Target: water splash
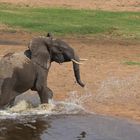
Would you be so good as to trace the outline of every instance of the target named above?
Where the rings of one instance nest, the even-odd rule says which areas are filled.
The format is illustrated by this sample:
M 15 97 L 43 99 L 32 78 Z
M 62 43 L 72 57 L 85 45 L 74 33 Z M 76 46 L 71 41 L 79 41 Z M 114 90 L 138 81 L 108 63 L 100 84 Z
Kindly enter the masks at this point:
M 78 91 L 73 91 L 68 94 L 68 98 L 64 101 L 67 102 L 68 102 L 81 106 L 85 105 L 83 104 L 87 102 L 88 102 L 89 98 L 93 97 L 92 96 L 91 92 L 89 91 L 87 87 L 85 87 L 84 90 L 84 94 L 80 95 L 82 94 L 78 94 Z
M 98 90 L 97 91 L 96 98 L 95 96 L 96 101 L 102 102 L 112 100 L 110 101 L 121 103 L 127 103 L 129 100 L 129 104 L 130 102 L 134 102 L 136 101 L 138 97 L 140 97 L 139 93 L 140 87 L 139 89 L 140 78 L 140 74 L 138 73 L 132 75 L 131 76 L 119 78 L 117 77 L 110 77 L 106 79 L 103 81 L 102 82 Z
M 85 92 L 85 94 L 81 95 L 77 92 L 79 91 L 70 91 L 72 92 L 68 93 L 68 98 L 67 98 L 63 101 L 56 102 L 55 104 L 57 107 L 57 112 L 59 111 L 60 114 L 74 114 L 83 113 L 81 112 L 89 113 L 88 110 L 87 111 L 84 105 L 84 104 L 87 100 L 87 98 L 88 100 L 91 96 L 92 95 Z
M 25 99 L 19 101 L 16 105 L 11 108 L 7 108 L 6 110 L 0 110 L 0 119 L 6 119 L 10 118 L 14 119 L 18 117 L 30 116 L 39 115 L 45 115 L 68 114 L 76 114 L 85 113 L 89 113 L 84 107 L 84 103 L 87 102 L 87 98 L 88 100 L 91 96 L 91 94 L 89 93 L 87 88 L 85 88 L 85 94 L 80 95 L 77 91 L 73 91 L 68 94 L 69 95 L 68 98 L 63 101 L 52 101 L 54 100 L 49 101 L 49 104 L 40 104 L 36 107 L 33 106 L 31 102 L 27 101 L 23 100 Z

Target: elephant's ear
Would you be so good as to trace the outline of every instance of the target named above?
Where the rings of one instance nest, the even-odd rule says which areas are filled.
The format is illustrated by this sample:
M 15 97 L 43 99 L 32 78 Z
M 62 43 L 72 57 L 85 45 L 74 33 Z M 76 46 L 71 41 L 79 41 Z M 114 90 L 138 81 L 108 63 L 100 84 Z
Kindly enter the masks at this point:
M 46 69 L 48 69 L 50 65 L 50 54 L 48 49 L 46 45 L 47 44 L 42 44 L 44 43 L 37 45 L 36 44 L 31 46 L 31 61 L 40 66 Z

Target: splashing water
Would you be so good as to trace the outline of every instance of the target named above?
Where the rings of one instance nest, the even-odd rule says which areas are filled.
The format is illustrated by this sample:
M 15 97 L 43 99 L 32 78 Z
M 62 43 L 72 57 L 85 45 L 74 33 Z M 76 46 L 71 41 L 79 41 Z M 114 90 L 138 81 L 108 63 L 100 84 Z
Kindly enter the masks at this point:
M 69 98 L 66 99 L 65 102 L 70 102 L 77 105 L 82 106 L 83 106 L 84 103 L 88 101 L 86 100 L 90 100 L 88 99 L 92 97 L 92 96 L 91 92 L 89 92 L 87 87 L 85 87 L 84 90 L 85 91 L 83 95 L 79 95 L 77 91 L 73 91 L 69 93 Z
M 49 115 L 54 114 L 52 110 L 54 107 L 55 109 L 55 104 L 52 103 L 48 104 L 40 104 L 39 106 L 35 107 L 32 106 L 32 104 L 24 100 L 20 100 L 22 101 L 19 101 L 16 105 L 11 108 L 7 108 L 6 110 L 1 110 L 0 113 L 0 119 L 9 119 L 7 118 L 14 119 L 20 117 L 29 116 L 40 115 L 44 115 L 48 116 Z
M 60 111 L 61 109 L 60 113 L 69 114 L 75 114 L 83 112 L 88 113 L 93 113 L 91 112 L 90 112 L 86 109 L 84 105 L 87 101 L 88 100 L 92 97 L 91 93 L 89 92 L 87 87 L 85 87 L 84 90 L 85 91 L 84 94 L 81 95 L 77 92 L 79 91 L 72 91 L 69 93 L 68 94 L 68 98 L 65 99 L 65 101 L 63 101 L 56 103 L 57 109 L 58 111 L 60 106 Z
M 0 110 L 0 119 L 6 119 L 10 118 L 14 119 L 18 117 L 30 116 L 37 115 L 46 115 L 63 114 L 73 114 L 86 113 L 90 113 L 84 108 L 84 104 L 91 96 L 91 95 L 88 91 L 86 87 L 85 89 L 85 94 L 81 95 L 79 95 L 77 91 L 73 91 L 68 94 L 69 96 L 68 98 L 63 101 L 52 101 L 54 100 L 49 101 L 49 104 L 41 104 L 36 107 L 33 107 L 32 103 L 25 101 L 24 99 L 19 101 L 18 103 L 11 108 L 7 108 L 6 110 Z
M 140 88 L 139 89 L 140 78 L 140 74 L 138 73 L 135 74 L 127 77 L 120 78 L 116 77 L 110 77 L 106 79 L 103 81 L 102 82 L 97 92 L 95 99 L 96 101 L 103 102 L 110 100 L 114 102 L 123 103 L 132 102 L 136 102 L 137 98 L 139 98 L 140 96 L 139 92 Z

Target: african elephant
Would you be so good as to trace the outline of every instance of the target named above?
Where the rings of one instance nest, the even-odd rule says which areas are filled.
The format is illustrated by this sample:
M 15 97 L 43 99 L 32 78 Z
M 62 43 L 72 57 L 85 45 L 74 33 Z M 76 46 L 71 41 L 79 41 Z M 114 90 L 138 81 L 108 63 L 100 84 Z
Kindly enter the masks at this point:
M 16 96 L 30 89 L 34 91 L 37 91 L 39 95 L 41 103 L 48 103 L 49 98 L 52 98 L 53 94 L 52 90 L 47 87 L 47 78 L 49 69 L 51 65 L 51 62 L 56 61 L 54 62 L 60 63 L 72 61 L 73 63 L 73 68 L 75 76 L 77 82 L 80 86 L 84 87 L 84 85 L 80 78 L 79 62 L 79 58 L 75 53 L 73 49 L 65 42 L 61 40 L 57 39 L 53 39 L 49 33 L 47 37 L 42 36 L 33 38 L 30 42 L 28 48 L 30 48 L 23 53 L 10 53 L 4 56 L 0 61 L 0 107 L 2 107 L 6 105 L 8 105 L 12 106 L 14 102 Z

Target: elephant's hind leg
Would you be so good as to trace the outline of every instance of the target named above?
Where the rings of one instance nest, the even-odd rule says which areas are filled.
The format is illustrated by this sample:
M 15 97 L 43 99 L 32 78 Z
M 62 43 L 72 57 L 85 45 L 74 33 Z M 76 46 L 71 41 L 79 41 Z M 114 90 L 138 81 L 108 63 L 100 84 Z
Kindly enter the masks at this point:
M 14 88 L 12 87 L 9 88 L 9 86 L 4 85 L 0 96 L 0 106 L 1 108 L 5 107 L 3 108 L 8 107 L 12 107 L 14 104 L 15 99 L 18 94 L 19 96 L 19 93 L 12 89 Z
M 14 106 L 15 98 L 11 99 L 8 106 L 10 107 Z
M 15 98 L 11 99 L 7 100 L 7 101 L 2 99 L 1 103 L 0 104 L 1 109 L 5 109 L 5 108 L 14 106 L 14 104 Z

